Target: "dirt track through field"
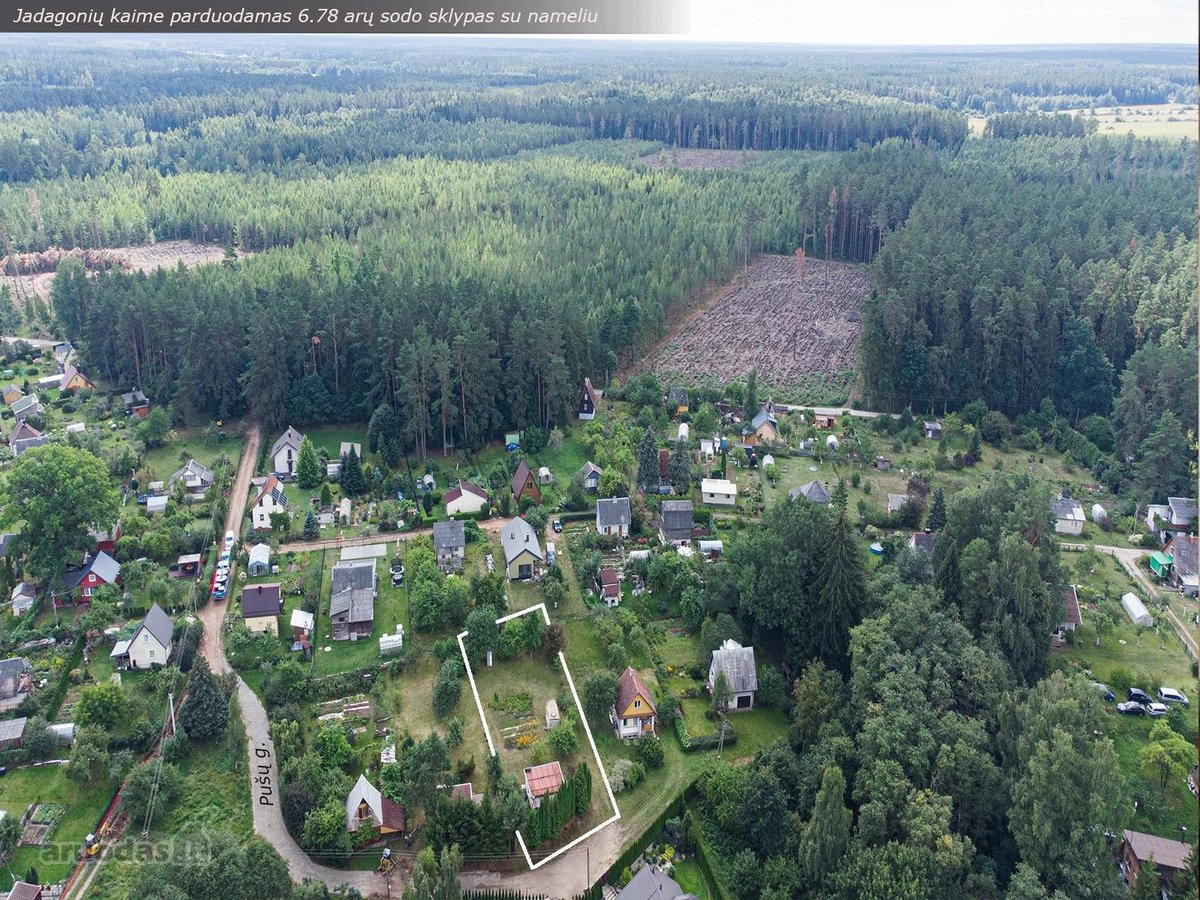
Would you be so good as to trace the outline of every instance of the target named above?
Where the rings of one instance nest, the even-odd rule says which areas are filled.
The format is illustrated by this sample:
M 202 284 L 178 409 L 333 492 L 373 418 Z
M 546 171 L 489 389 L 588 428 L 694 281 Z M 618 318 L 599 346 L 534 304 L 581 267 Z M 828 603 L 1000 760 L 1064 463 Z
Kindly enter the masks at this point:
M 675 379 L 691 383 L 713 380 L 723 383 L 757 368 L 761 382 L 780 388 L 800 388 L 811 375 L 844 373 L 854 368 L 856 348 L 860 330 L 860 307 L 870 292 L 866 273 L 858 266 L 807 259 L 802 264 L 793 257 L 765 256 L 758 259 L 732 289 L 716 293 L 716 299 L 643 360 L 634 373 L 654 372 L 667 381 Z

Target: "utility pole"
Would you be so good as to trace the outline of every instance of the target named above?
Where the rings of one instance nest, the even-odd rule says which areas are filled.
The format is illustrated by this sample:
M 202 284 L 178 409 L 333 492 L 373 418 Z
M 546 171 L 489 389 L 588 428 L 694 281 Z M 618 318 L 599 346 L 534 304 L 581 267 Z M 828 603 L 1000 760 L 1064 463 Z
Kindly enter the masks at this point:
M 168 702 L 172 734 L 175 734 L 177 730 L 174 704 L 173 697 L 173 693 L 168 693 Z

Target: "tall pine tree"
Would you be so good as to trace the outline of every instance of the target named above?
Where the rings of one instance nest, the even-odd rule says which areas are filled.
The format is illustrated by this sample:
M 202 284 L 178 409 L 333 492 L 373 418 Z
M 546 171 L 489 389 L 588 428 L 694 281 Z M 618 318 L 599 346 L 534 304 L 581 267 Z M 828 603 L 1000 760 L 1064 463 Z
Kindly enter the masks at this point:
M 367 484 L 358 455 L 352 447 L 349 451 L 342 465 L 341 480 L 343 491 L 349 496 L 359 496 L 367 490 Z
M 849 843 L 852 819 L 852 812 L 845 805 L 846 778 L 838 766 L 827 766 L 822 772 L 820 787 L 816 797 L 811 818 L 803 830 L 799 850 L 800 864 L 807 879 L 814 884 L 818 884 L 835 870 Z
M 848 665 L 847 652 L 850 629 L 859 623 L 866 592 L 865 570 L 860 545 L 843 509 L 839 511 L 828 533 L 822 549 L 822 562 L 818 580 L 819 611 L 813 634 L 813 650 L 830 666 L 844 671 Z
M 179 714 L 180 724 L 191 739 L 204 741 L 215 739 L 223 734 L 228 723 L 229 703 L 219 687 L 206 661 L 202 656 L 198 656 L 192 666 L 187 683 L 187 694 Z
M 658 485 L 658 450 L 656 437 L 652 429 L 646 427 L 639 442 L 637 458 L 638 469 L 637 476 L 637 487 L 645 492 Z
M 932 532 L 937 532 L 942 530 L 946 524 L 946 512 L 944 492 L 942 488 L 938 487 L 933 493 L 933 497 L 927 519 L 926 526 Z

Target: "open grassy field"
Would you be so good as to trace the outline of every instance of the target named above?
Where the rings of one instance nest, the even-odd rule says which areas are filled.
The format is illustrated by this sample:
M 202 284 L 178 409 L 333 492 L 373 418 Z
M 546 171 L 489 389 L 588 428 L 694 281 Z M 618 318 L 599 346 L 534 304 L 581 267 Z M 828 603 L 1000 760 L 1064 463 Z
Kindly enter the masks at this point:
M 1099 124 L 1098 133 L 1121 135 L 1132 132 L 1137 138 L 1197 138 L 1200 125 L 1197 115 L 1197 107 L 1193 104 L 1166 103 L 1097 108 L 1093 110 L 1068 110 L 1069 113 L 1096 117 Z

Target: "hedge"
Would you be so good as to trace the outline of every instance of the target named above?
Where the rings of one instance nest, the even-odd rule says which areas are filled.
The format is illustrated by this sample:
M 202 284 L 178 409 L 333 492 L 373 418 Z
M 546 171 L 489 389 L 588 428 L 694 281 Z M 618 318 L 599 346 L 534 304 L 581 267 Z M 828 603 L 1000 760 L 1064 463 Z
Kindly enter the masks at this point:
M 72 652 L 65 662 L 57 682 L 51 692 L 40 706 L 42 715 L 50 722 L 54 722 L 70 685 L 69 678 L 71 671 L 78 667 L 82 659 L 82 655 L 85 637 L 81 634 L 76 640 Z
M 710 856 L 714 852 L 709 846 L 701 828 L 696 827 L 692 836 L 695 846 L 695 855 L 696 861 L 707 881 L 709 887 L 713 890 L 715 895 L 711 900 L 731 900 L 724 887 L 723 881 L 719 878 L 714 870 Z
M 736 733 L 731 723 L 727 721 L 716 731 L 707 735 L 694 738 L 690 736 L 686 723 L 681 715 L 676 715 L 674 723 L 674 727 L 682 751 L 686 753 L 716 749 L 722 746 L 721 733 L 723 727 L 725 735 L 723 745 L 732 746 L 736 744 Z
M 628 847 L 609 868 L 602 880 L 607 881 L 615 881 L 626 867 L 630 867 L 634 861 L 643 855 L 647 846 L 657 837 L 664 827 L 667 820 L 682 815 L 685 807 L 685 797 L 692 785 L 688 784 L 667 806 L 637 840 Z

